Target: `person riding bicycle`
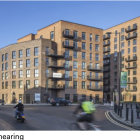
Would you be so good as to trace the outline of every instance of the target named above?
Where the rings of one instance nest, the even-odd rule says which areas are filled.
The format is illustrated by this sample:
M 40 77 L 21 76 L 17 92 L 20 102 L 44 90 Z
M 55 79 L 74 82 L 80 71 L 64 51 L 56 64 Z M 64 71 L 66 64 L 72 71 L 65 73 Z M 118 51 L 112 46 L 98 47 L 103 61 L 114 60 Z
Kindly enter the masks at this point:
M 89 101 L 87 101 L 83 98 L 82 98 L 79 105 L 78 106 L 74 112 L 74 114 L 77 114 L 80 110 L 79 116 L 77 120 L 79 125 L 81 129 L 85 129 L 85 127 L 84 127 L 82 122 L 89 122 L 89 123 L 93 121 L 93 112 L 95 112 L 95 110 L 96 110 L 93 102 Z
M 18 104 L 15 106 L 13 107 L 16 108 L 15 117 L 16 118 L 19 112 L 23 112 L 24 110 L 24 105 L 23 105 L 21 100 L 19 100 Z

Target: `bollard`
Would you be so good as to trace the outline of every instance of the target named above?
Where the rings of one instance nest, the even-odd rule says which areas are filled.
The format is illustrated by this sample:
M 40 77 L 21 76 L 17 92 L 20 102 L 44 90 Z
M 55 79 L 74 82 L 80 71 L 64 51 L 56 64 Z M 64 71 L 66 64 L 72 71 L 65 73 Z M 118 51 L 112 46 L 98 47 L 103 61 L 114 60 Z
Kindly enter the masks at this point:
M 135 122 L 134 121 L 133 114 L 133 109 L 131 109 L 131 123 Z
M 128 121 L 128 120 L 129 108 L 126 108 L 126 121 Z

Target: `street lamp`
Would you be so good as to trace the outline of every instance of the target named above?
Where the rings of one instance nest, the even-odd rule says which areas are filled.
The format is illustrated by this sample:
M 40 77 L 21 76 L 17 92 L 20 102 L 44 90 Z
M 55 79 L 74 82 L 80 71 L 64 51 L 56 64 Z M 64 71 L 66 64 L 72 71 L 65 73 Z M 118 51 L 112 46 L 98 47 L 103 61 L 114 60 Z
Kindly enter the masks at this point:
M 119 59 L 118 63 L 119 61 L 118 74 L 119 72 L 119 103 L 120 105 L 121 93 L 121 87 L 120 86 L 121 86 L 120 82 L 121 76 L 121 58 L 120 45 L 121 38 L 120 37 L 120 32 L 116 33 L 110 32 L 105 33 L 108 34 L 118 34 L 119 36 L 119 57 L 118 57 Z

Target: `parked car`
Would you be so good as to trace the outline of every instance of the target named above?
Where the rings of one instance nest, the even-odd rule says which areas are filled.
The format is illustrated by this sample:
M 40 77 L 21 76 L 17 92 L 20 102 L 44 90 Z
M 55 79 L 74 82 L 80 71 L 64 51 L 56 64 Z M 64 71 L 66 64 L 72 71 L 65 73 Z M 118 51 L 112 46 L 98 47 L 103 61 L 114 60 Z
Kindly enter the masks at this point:
M 71 103 L 71 101 L 69 100 L 67 100 L 63 98 L 54 98 L 56 99 L 52 99 L 50 103 L 54 106 L 66 105 L 65 106 L 72 104 Z

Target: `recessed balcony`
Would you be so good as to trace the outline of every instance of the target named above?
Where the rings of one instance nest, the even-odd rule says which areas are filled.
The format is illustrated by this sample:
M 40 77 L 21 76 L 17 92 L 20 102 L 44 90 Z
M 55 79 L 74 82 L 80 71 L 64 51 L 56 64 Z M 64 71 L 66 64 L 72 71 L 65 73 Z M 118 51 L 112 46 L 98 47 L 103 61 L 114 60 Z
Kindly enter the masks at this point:
M 110 42 L 103 44 L 103 47 L 110 46 Z
M 125 66 L 126 69 L 136 69 L 137 67 L 137 65 L 132 65 L 134 66 Z
M 64 55 L 62 54 L 58 54 L 52 51 L 48 52 L 46 52 L 46 56 L 51 57 L 52 57 L 60 59 L 58 58 L 64 58 Z
M 138 25 L 134 26 L 131 28 L 126 28 L 125 31 L 127 33 L 137 30 L 137 26 Z
M 75 38 L 74 37 L 74 36 L 73 32 L 69 30 L 70 31 L 64 30 L 63 33 L 63 37 L 71 39 Z
M 135 56 L 126 58 L 125 59 L 126 62 L 137 61 L 137 56 Z
M 88 90 L 97 91 L 102 91 L 103 89 L 103 87 L 101 86 L 92 86 L 88 85 L 87 88 Z
M 90 71 L 95 71 L 102 72 L 103 70 L 103 68 L 99 66 L 95 67 L 97 66 L 94 66 L 88 65 L 87 69 Z
M 137 38 L 137 33 L 132 34 L 134 35 L 129 35 L 125 37 L 127 39 L 125 40 L 129 40 L 132 39 Z
M 106 34 L 103 36 L 103 40 L 107 40 L 110 39 L 110 34 Z
M 130 92 L 136 92 L 137 91 L 137 87 L 136 89 L 130 89 L 126 88 L 125 91 Z
M 49 68 L 60 69 L 64 69 L 64 63 L 63 65 L 59 65 L 54 63 L 55 64 L 51 63 L 53 64 L 49 64 L 48 67 Z
M 96 75 L 92 76 L 88 75 L 87 78 L 88 80 L 93 81 L 102 81 L 103 79 L 103 77 L 101 76 L 94 76 Z

